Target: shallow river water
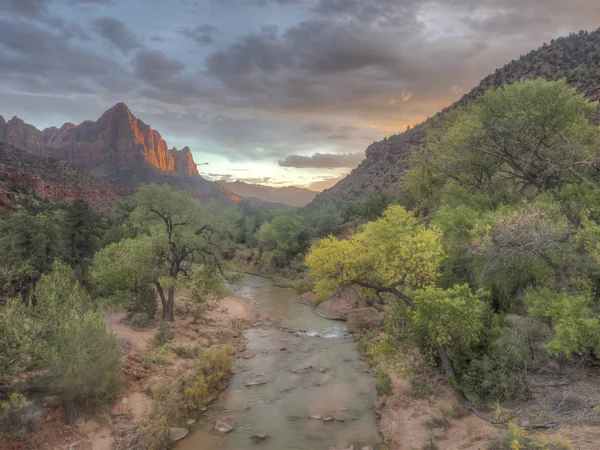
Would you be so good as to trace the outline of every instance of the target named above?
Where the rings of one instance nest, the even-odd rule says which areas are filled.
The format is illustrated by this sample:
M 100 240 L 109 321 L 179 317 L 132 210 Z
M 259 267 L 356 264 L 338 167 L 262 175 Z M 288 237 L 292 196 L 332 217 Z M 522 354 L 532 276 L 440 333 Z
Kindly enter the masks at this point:
M 245 281 L 234 294 L 252 299 L 273 318 L 279 318 L 284 326 L 306 332 L 293 334 L 277 329 L 253 329 L 246 331 L 248 342 L 247 349 L 257 354 L 253 359 L 239 359 L 236 363 L 236 372 L 230 380 L 228 387 L 212 405 L 201 421 L 203 425 L 178 445 L 177 450 L 328 450 L 330 446 L 352 444 L 356 450 L 368 444 L 376 448 L 381 441 L 373 408 L 376 398 L 374 379 L 365 369 L 354 342 L 347 334 L 344 323 L 325 319 L 315 314 L 310 307 L 295 302 L 296 295 L 293 290 L 276 287 L 269 279 L 248 275 Z M 216 418 L 235 426 L 234 430 L 224 435 L 213 429 Z M 252 434 L 267 434 L 267 441 L 254 442 Z M 267 382 L 263 385 L 247 387 L 246 383 L 259 379 Z

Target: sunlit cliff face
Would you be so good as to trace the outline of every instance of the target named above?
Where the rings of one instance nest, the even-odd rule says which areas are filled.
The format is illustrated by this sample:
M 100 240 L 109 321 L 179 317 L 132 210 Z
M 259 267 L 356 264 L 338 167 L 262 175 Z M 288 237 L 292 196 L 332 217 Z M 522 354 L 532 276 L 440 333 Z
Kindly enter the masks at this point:
M 358 165 L 361 154 L 371 142 L 405 130 L 460 98 L 490 72 L 555 37 L 582 29 L 594 30 L 600 22 L 600 3 L 595 0 L 260 0 L 46 0 L 7 0 L 0 2 L 0 116 L 19 116 L 41 129 L 53 124 L 94 119 L 115 103 L 126 102 L 141 120 L 160 132 L 165 140 L 178 148 L 189 146 L 202 174 L 213 179 L 264 179 L 271 185 L 298 184 L 321 190 Z M 154 162 L 168 169 L 176 162 L 167 159 Z

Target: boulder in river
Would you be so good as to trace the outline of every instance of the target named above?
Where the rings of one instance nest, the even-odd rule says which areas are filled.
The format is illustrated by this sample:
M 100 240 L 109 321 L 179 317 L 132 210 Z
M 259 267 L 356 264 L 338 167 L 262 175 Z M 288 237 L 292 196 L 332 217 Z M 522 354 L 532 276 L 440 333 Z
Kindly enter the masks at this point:
M 267 382 L 266 380 L 258 379 L 259 380 L 255 380 L 247 382 L 246 385 L 248 387 L 262 385 L 266 384 Z
M 364 300 L 358 291 L 351 289 L 344 289 L 344 290 L 318 305 L 314 311 L 318 314 L 326 318 L 334 320 L 346 320 L 348 314 L 352 309 L 361 308 L 365 306 Z
M 252 436 L 252 440 L 256 442 L 258 442 L 265 441 L 268 437 L 268 435 L 264 434 L 253 434 Z
M 335 446 L 329 447 L 329 450 L 354 450 L 354 446 L 352 445 L 345 446 L 343 445 L 341 446 Z
M 369 307 L 367 308 L 359 308 L 350 310 L 347 315 L 347 328 L 349 333 L 356 333 L 363 330 L 371 330 L 380 327 L 383 322 L 383 317 L 374 307 Z
M 224 433 L 228 433 L 232 431 L 234 427 L 222 421 L 218 420 L 217 420 L 215 424 L 215 429 L 220 432 Z
M 300 295 L 296 298 L 296 302 L 298 303 L 310 305 L 315 305 L 317 302 L 317 298 L 315 294 L 311 292 L 307 292 Z
M 241 355 L 243 359 L 250 359 L 255 357 L 256 355 L 255 353 L 248 350 L 245 350 Z
M 173 427 L 169 428 L 169 439 L 174 442 L 178 441 L 182 439 L 188 435 L 189 431 L 185 428 L 180 428 Z

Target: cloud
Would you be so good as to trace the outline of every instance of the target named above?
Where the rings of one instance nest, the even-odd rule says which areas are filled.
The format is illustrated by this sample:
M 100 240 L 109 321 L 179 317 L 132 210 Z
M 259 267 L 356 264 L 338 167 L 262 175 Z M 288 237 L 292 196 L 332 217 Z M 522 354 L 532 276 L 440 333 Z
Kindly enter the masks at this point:
M 184 27 L 179 30 L 179 33 L 184 37 L 200 45 L 208 45 L 213 43 L 215 35 L 218 34 L 218 29 L 212 26 L 208 25 L 199 25 L 194 28 Z
M 60 30 L 52 32 L 47 27 L 33 23 L 4 19 L 0 19 L 0 79 L 4 86 L 8 85 L 14 90 L 57 95 L 63 93 L 89 93 L 101 90 L 103 85 L 111 85 L 111 80 L 120 80 L 121 88 L 128 86 L 128 74 L 119 64 L 103 56 L 70 43 L 71 36 L 67 35 Z
M 102 17 L 94 21 L 94 26 L 97 32 L 105 39 L 111 43 L 125 54 L 134 49 L 142 47 L 142 44 L 136 35 L 129 31 L 125 23 L 117 19 L 109 17 Z
M 364 153 L 360 152 L 355 153 L 339 154 L 332 154 L 316 153 L 310 156 L 296 155 L 290 155 L 278 162 L 279 165 L 283 167 L 304 168 L 319 168 L 323 169 L 346 168 L 355 168 L 364 158 Z

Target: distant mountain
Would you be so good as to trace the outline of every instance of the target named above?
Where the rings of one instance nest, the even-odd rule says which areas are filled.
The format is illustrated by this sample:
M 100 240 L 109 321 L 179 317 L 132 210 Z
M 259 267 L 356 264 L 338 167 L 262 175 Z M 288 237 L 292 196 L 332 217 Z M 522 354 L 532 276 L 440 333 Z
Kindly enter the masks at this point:
M 245 198 L 255 198 L 264 202 L 276 204 L 278 203 L 289 206 L 296 207 L 301 207 L 305 206 L 313 200 L 316 196 L 317 192 L 308 189 L 291 186 L 285 187 L 273 187 L 247 183 L 239 181 L 232 182 L 220 181 L 219 184 L 225 188 Z
M 67 123 L 59 128 L 51 127 L 41 131 L 16 116 L 7 121 L 0 115 L 0 142 L 33 156 L 49 158 L 66 162 L 115 185 L 119 195 L 130 195 L 142 183 L 166 183 L 189 191 L 192 196 L 199 198 L 239 200 L 239 196 L 231 193 L 217 184 L 202 178 L 199 174 L 190 149 L 186 147 L 181 150 L 175 148 L 169 149 L 159 132 L 153 129 L 135 116 L 124 103 L 119 103 L 107 111 L 96 121 L 86 121 L 78 125 Z
M 600 99 L 600 30 L 590 33 L 584 31 L 554 40 L 510 63 L 483 79 L 479 85 L 461 99 L 435 116 L 437 117 L 454 108 L 464 106 L 492 87 L 499 87 L 522 79 L 543 78 L 550 80 L 566 79 L 569 84 L 581 92 L 592 102 Z M 318 206 L 340 199 L 369 198 L 381 194 L 397 195 L 402 191 L 401 178 L 406 169 L 406 157 L 421 145 L 426 134 L 426 128 L 432 119 L 430 119 L 406 132 L 388 137 L 369 146 L 366 151 L 366 157 L 361 164 L 337 184 L 319 194 L 308 207 Z
M 100 210 L 108 210 L 118 197 L 115 186 L 88 173 L 76 168 L 64 161 L 27 153 L 8 144 L 0 144 L 0 206 L 10 206 L 19 203 L 20 199 L 34 194 L 40 198 L 56 201 L 70 201 L 80 199 L 84 200 Z

